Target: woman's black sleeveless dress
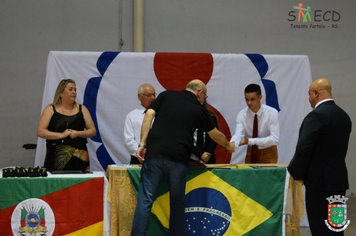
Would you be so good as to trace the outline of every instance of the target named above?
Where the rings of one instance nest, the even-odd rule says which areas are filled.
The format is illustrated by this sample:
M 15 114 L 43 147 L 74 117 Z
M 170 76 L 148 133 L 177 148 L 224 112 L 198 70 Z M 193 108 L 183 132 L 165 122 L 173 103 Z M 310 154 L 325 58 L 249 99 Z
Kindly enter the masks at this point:
M 90 170 L 89 161 L 89 156 L 87 150 L 86 144 L 87 142 L 86 138 L 77 138 L 73 139 L 68 136 L 67 138 L 58 140 L 46 140 L 46 156 L 44 166 L 48 171 L 60 170 L 79 170 L 85 172 Z M 63 132 L 67 129 L 71 129 L 81 131 L 85 129 L 85 123 L 82 111 L 82 107 L 83 106 L 79 105 L 79 112 L 72 116 L 68 116 L 58 113 L 55 109 L 54 105 L 52 105 L 54 112 L 49 124 L 48 129 L 49 131 L 58 132 Z

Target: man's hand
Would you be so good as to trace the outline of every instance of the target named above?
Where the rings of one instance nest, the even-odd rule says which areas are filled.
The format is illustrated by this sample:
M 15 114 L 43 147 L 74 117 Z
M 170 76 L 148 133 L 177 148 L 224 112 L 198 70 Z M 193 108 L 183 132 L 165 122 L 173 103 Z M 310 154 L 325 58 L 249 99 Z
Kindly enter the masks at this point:
M 245 136 L 244 135 L 244 139 L 239 145 L 239 146 L 248 144 L 249 139 Z
M 144 156 L 145 158 L 146 148 L 144 147 L 139 147 L 136 153 L 136 155 L 139 161 L 142 163 L 145 161 Z
M 235 142 L 229 142 L 229 144 L 226 148 L 228 152 L 229 153 L 233 153 L 235 150 Z
M 205 164 L 209 161 L 211 154 L 207 152 L 204 152 L 201 157 L 199 162 Z

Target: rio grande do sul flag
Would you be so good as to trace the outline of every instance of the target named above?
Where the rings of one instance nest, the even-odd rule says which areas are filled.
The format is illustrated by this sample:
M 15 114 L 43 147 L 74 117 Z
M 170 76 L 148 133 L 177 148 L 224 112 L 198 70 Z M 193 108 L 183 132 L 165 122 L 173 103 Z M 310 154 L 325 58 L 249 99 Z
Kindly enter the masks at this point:
M 199 235 L 203 236 L 207 235 L 232 236 L 244 235 L 249 236 L 259 235 L 270 236 L 277 236 L 283 234 L 283 215 L 286 174 L 286 168 L 258 169 L 234 169 L 189 170 L 187 178 L 186 191 L 186 235 Z M 149 225 L 149 236 L 159 236 L 168 235 L 169 221 L 169 195 L 167 183 L 163 181 L 160 187 L 157 199 L 153 205 Z M 134 188 L 137 191 L 140 172 L 136 169 L 127 169 Z
M 88 235 L 95 236 L 103 235 L 103 202 L 104 178 L 15 178 L 1 179 L 0 184 L 1 193 L 0 210 L 0 235 L 15 236 L 19 235 L 74 236 L 84 236 Z

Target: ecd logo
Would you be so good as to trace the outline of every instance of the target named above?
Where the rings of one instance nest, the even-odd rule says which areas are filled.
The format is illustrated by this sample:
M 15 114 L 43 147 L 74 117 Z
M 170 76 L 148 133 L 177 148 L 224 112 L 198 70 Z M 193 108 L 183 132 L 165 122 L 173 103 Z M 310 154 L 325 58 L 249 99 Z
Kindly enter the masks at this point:
M 290 23 L 291 28 L 302 28 L 319 29 L 334 28 L 334 29 L 338 28 L 338 24 L 335 23 L 341 19 L 341 15 L 337 11 L 333 10 L 312 10 L 312 7 L 308 5 L 305 6 L 303 3 L 299 3 L 298 6 L 293 6 L 293 10 L 288 12 L 288 16 L 287 20 L 292 23 Z
M 316 22 L 323 22 L 321 21 L 330 22 L 328 21 L 334 22 L 338 22 L 341 18 L 341 16 L 337 11 L 333 10 L 325 10 L 327 11 L 319 10 L 311 10 L 311 7 L 309 6 L 304 7 L 304 3 L 299 3 L 298 6 L 293 6 L 294 10 L 295 8 L 297 10 L 290 11 L 288 14 L 288 21 L 292 22 L 296 21 L 305 23 L 313 21 Z

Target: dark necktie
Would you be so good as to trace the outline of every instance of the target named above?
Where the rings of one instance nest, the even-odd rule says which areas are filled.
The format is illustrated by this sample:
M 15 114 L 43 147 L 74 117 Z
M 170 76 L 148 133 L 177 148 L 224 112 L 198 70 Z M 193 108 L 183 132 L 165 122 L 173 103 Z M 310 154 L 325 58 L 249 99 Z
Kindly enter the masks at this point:
M 251 156 L 251 162 L 253 163 L 257 163 L 258 157 L 258 149 L 257 145 L 252 145 Z M 257 115 L 256 113 L 254 117 L 253 130 L 253 138 L 257 138 L 258 136 L 258 122 Z

